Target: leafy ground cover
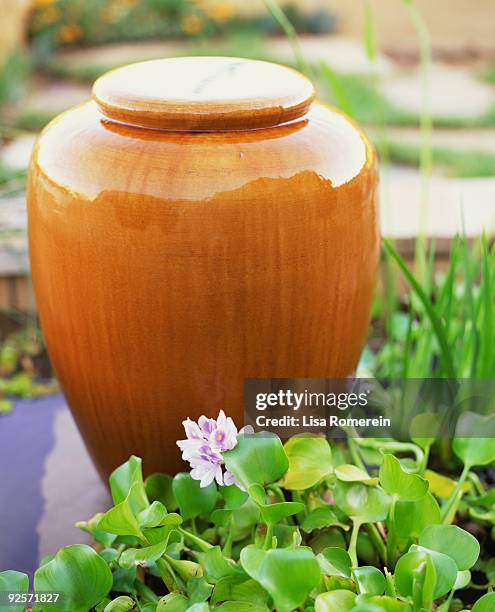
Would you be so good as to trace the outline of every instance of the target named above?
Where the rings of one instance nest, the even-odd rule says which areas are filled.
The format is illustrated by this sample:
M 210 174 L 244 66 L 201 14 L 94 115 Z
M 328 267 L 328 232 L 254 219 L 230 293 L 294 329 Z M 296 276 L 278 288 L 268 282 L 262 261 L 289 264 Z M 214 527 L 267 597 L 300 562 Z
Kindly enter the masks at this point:
M 471 517 L 482 517 L 486 540 L 495 521 L 493 513 L 493 490 L 486 490 L 473 469 L 495 461 L 495 447 L 490 439 L 453 439 L 452 450 L 463 468 L 457 483 L 428 468 L 422 457 L 434 439 L 421 439 L 405 444 L 383 440 L 352 439 L 348 447 L 316 437 L 292 437 L 284 446 L 276 435 L 239 433 L 224 452 L 213 449 L 237 484 L 226 485 L 222 475 L 200 482 L 193 478 L 195 471 L 174 475 L 154 474 L 143 480 L 140 458 L 132 457 L 111 474 L 110 485 L 114 506 L 77 526 L 93 535 L 96 546 L 72 545 L 43 560 L 33 579 L 36 592 L 61 592 L 60 601 L 35 605 L 33 610 L 112 611 L 120 610 L 205 612 L 209 610 L 352 612 L 463 610 L 468 604 L 476 612 L 488 612 L 495 604 L 493 561 L 472 533 Z M 2 590 L 28 592 L 28 576 L 14 571 L 0 572 Z M 451 524 L 456 516 L 466 518 L 466 529 Z M 212 420 L 199 421 L 202 431 L 218 425 Z

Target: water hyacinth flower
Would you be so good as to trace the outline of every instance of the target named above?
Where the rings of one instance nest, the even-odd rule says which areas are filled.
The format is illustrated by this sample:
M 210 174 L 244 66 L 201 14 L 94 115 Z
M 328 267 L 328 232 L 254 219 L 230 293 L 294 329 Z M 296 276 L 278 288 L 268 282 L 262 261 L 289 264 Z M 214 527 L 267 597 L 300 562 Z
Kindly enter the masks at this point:
M 187 438 L 176 442 L 182 453 L 182 458 L 190 464 L 192 478 L 200 481 L 200 487 L 206 487 L 215 480 L 219 485 L 228 486 L 234 484 L 241 488 L 242 487 L 233 474 L 225 467 L 221 453 L 233 449 L 237 443 L 237 439 L 238 431 L 231 417 L 227 417 L 222 409 L 216 419 L 201 416 L 197 423 L 188 418 L 183 423 Z

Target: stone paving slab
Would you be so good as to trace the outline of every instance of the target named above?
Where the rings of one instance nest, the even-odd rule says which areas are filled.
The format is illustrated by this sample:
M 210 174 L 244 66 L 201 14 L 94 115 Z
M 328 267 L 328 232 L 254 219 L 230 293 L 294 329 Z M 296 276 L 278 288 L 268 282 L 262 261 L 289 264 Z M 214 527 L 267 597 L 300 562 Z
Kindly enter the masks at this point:
M 495 102 L 495 89 L 492 85 L 482 82 L 470 71 L 457 67 L 451 67 L 440 64 L 433 63 L 429 77 L 428 104 L 431 114 L 445 118 L 476 118 L 482 116 Z M 408 74 L 395 75 L 382 81 L 382 92 L 389 101 L 402 110 L 419 114 L 424 107 L 422 75 L 418 69 Z

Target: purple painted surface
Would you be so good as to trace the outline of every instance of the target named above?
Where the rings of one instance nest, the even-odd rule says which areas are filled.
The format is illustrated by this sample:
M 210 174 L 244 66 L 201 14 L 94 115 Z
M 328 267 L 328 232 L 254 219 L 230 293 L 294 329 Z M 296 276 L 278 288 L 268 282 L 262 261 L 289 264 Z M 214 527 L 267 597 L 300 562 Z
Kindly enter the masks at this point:
M 53 426 L 56 413 L 66 408 L 61 394 L 33 400 L 18 400 L 12 413 L 0 417 L 0 570 L 13 569 L 32 574 L 38 565 L 38 540 L 37 525 L 43 510 L 41 486 L 45 460 L 54 443 Z

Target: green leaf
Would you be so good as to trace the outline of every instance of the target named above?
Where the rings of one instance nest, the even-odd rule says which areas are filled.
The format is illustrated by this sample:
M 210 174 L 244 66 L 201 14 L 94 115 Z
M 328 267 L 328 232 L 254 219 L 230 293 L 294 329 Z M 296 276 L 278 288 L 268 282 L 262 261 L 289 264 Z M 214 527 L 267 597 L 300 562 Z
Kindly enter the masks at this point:
M 236 509 L 242 506 L 246 501 L 249 495 L 234 485 L 230 486 L 223 486 L 219 487 L 220 492 L 225 501 L 225 509 L 232 510 Z
M 491 592 L 484 595 L 476 602 L 472 608 L 472 612 L 492 612 L 495 608 L 495 592 Z
M 363 566 L 352 569 L 352 572 L 360 594 L 381 595 L 385 592 L 386 584 L 385 577 L 381 571 L 375 567 L 371 566 Z
M 304 504 L 297 502 L 280 502 L 280 503 L 261 505 L 259 506 L 261 515 L 264 522 L 268 524 L 275 524 L 288 517 L 302 512 L 305 508 Z
M 187 582 L 187 593 L 192 604 L 204 602 L 210 597 L 213 589 L 212 585 L 208 584 L 208 583 L 204 577 L 191 577 Z
M 162 557 L 166 550 L 168 545 L 168 537 L 162 541 L 151 546 L 140 548 L 129 548 L 123 551 L 120 557 L 119 564 L 124 568 L 130 568 L 136 565 L 141 565 L 147 567 L 153 565 L 156 561 Z M 172 529 L 170 526 L 170 532 Z
M 414 570 L 413 587 L 413 600 L 417 609 L 432 610 L 437 581 L 436 570 L 432 558 L 427 556 L 424 564 Z
M 133 593 L 135 588 L 134 585 L 136 579 L 137 573 L 137 569 L 138 568 L 134 567 L 127 569 L 121 567 L 117 567 L 113 572 L 113 578 L 112 591 L 123 593 Z
M 412 419 L 410 427 L 410 434 L 412 441 L 422 448 L 424 450 L 433 444 L 437 438 L 441 423 L 438 415 L 434 413 L 419 413 Z M 425 438 L 425 432 L 432 434 Z
M 226 558 L 223 554 L 219 546 L 216 546 L 203 553 L 197 553 L 198 560 L 204 570 L 205 578 L 210 582 L 217 582 L 222 578 L 229 576 L 235 576 L 240 574 L 244 574 L 241 568 L 232 561 Z
M 82 521 L 76 523 L 75 526 L 85 532 L 90 534 L 94 540 L 102 544 L 107 548 L 111 546 L 117 537 L 115 534 L 111 534 L 103 531 L 98 530 L 97 526 L 100 520 L 104 513 L 97 513 L 90 519 L 86 522 Z
M 116 506 L 127 498 L 135 514 L 145 509 L 149 504 L 145 491 L 142 473 L 142 460 L 135 456 L 131 456 L 129 460 L 114 470 L 110 476 L 109 480 L 113 502 Z
M 227 602 L 214 609 L 223 612 L 270 612 L 268 606 L 253 606 L 253 604 L 246 602 L 231 601 Z
M 427 556 L 430 555 L 436 570 L 436 583 L 434 599 L 436 599 L 447 593 L 454 586 L 457 576 L 457 567 L 454 561 L 448 556 L 441 553 L 413 545 L 408 553 L 402 556 L 397 563 L 395 571 L 395 579 L 397 588 L 400 594 L 405 597 L 409 597 L 413 596 L 413 590 L 414 582 L 417 572 L 425 570 L 427 562 Z
M 139 483 L 132 486 L 127 496 L 124 500 L 108 510 L 100 519 L 97 526 L 97 530 L 108 532 L 113 534 L 125 536 L 129 535 L 143 539 L 143 535 L 131 505 L 131 499 L 134 495 L 133 490 L 135 486 L 139 487 Z
M 338 576 L 350 579 L 351 575 L 352 561 L 347 551 L 341 548 L 335 547 L 328 547 L 316 556 L 322 573 L 328 576 Z
M 382 242 L 384 247 L 387 252 L 396 262 L 412 288 L 415 294 L 424 307 L 426 315 L 430 322 L 434 334 L 438 342 L 442 358 L 444 362 L 447 377 L 451 379 L 457 379 L 456 372 L 452 358 L 452 351 L 448 341 L 447 333 L 445 325 L 424 289 L 421 286 L 405 262 L 389 240 L 384 238 Z
M 182 517 L 176 513 L 168 513 L 164 505 L 158 501 L 154 501 L 148 508 L 139 513 L 138 518 L 138 523 L 142 529 L 147 529 L 160 526 L 169 525 L 180 525 L 182 522 Z
M 43 608 L 56 610 L 76 612 L 86 612 L 105 598 L 112 586 L 112 574 L 107 564 L 94 549 L 86 545 L 79 544 L 70 546 L 60 549 L 53 559 L 35 571 L 34 586 L 36 592 L 61 592 L 61 597 L 58 602 L 48 605 L 43 603 Z
M 348 590 L 341 589 L 332 591 L 318 595 L 315 601 L 315 612 L 349 612 L 353 609 L 356 598 L 355 594 Z
M 177 500 L 182 518 L 186 520 L 210 513 L 216 505 L 217 499 L 217 488 L 214 482 L 204 488 L 200 487 L 199 481 L 193 479 L 189 473 L 182 472 L 176 475 L 173 480 L 173 492 Z
M 178 503 L 174 496 L 172 487 L 173 477 L 167 474 L 157 473 L 149 476 L 145 481 L 145 491 L 150 502 L 157 501 L 161 502 L 169 512 L 178 509 Z
M 356 612 L 356 610 L 370 612 L 412 612 L 412 608 L 407 604 L 397 600 L 389 596 L 372 596 L 368 594 L 362 594 L 357 596 L 355 601 L 356 607 L 352 608 L 352 612 Z M 373 606 L 370 608 L 364 608 L 361 606 Z
M 487 465 L 495 460 L 495 446 L 494 442 L 495 434 L 495 415 L 483 416 L 470 412 L 466 412 L 460 416 L 456 428 L 456 435 L 452 443 L 452 447 L 455 454 L 462 460 L 464 464 L 470 467 Z M 471 437 L 462 437 L 462 434 L 467 434 Z
M 319 565 L 311 549 L 305 547 L 263 550 L 258 549 L 248 545 L 241 551 L 241 563 L 245 571 L 265 588 L 271 596 L 275 606 L 280 612 L 292 610 L 302 605 L 308 595 L 318 584 L 320 580 L 320 572 Z
M 344 527 L 335 514 L 330 508 L 325 506 L 325 507 L 316 508 L 308 513 L 301 524 L 301 528 L 304 532 L 309 533 L 315 530 L 335 525 Z
M 384 454 L 383 461 L 379 473 L 380 483 L 387 493 L 403 501 L 416 501 L 424 497 L 428 490 L 428 481 L 417 475 L 406 472 L 402 467 L 398 459 L 393 454 Z
M 453 525 L 431 525 L 423 530 L 419 538 L 419 544 L 424 547 L 447 555 L 452 558 L 455 562 L 459 571 L 468 570 L 476 563 L 480 553 L 480 545 L 476 538 L 465 530 Z
M 463 589 L 469 585 L 471 581 L 471 572 L 468 570 L 458 571 L 458 572 L 455 584 L 453 588 L 455 590 L 459 590 Z
M 387 516 L 391 500 L 388 495 L 376 487 L 372 487 L 359 483 L 346 483 L 339 480 L 334 487 L 334 495 L 336 503 L 348 516 L 362 523 L 371 523 L 384 520 Z
M 104 612 L 127 612 L 133 609 L 135 604 L 133 599 L 127 596 L 119 596 L 104 607 Z
M 344 464 L 335 468 L 335 474 L 338 479 L 345 482 L 362 482 L 368 484 L 376 484 L 379 479 L 370 477 L 368 473 L 364 470 L 354 465 L 350 464 Z
M 280 479 L 288 469 L 288 459 L 283 446 L 278 436 L 264 432 L 254 434 L 239 434 L 237 444 L 233 449 L 222 454 L 226 465 L 246 490 L 253 484 L 267 485 Z
M 296 436 L 288 440 L 285 445 L 285 449 L 289 463 L 289 467 L 284 479 L 283 484 L 286 489 L 293 490 L 304 490 L 313 486 L 333 472 L 331 448 L 326 438 L 318 437 Z
M 403 501 L 398 501 L 395 506 L 394 521 L 394 526 L 398 537 L 403 539 L 414 538 L 418 538 L 423 529 L 430 525 L 441 523 L 440 510 L 438 503 L 429 491 L 425 496 L 416 501 L 411 502 Z
M 265 589 L 254 580 L 246 576 L 243 571 L 242 575 L 234 576 L 227 576 L 219 580 L 215 586 L 211 598 L 211 605 L 215 606 L 221 602 L 230 601 L 247 603 L 255 607 L 265 605 L 269 597 Z
M 187 608 L 188 612 L 210 612 L 210 608 L 206 602 L 199 602 L 201 603 L 196 603 Z
M 0 592 L 20 593 L 23 594 L 27 593 L 29 589 L 29 578 L 26 574 L 16 571 L 8 570 L 0 572 Z M 25 605 L 4 605 L 0 604 L 0 612 L 20 612 L 25 610 Z
M 156 612 L 185 612 L 189 607 L 189 600 L 182 593 L 172 592 L 165 596 L 160 599 L 158 603 L 156 608 Z

